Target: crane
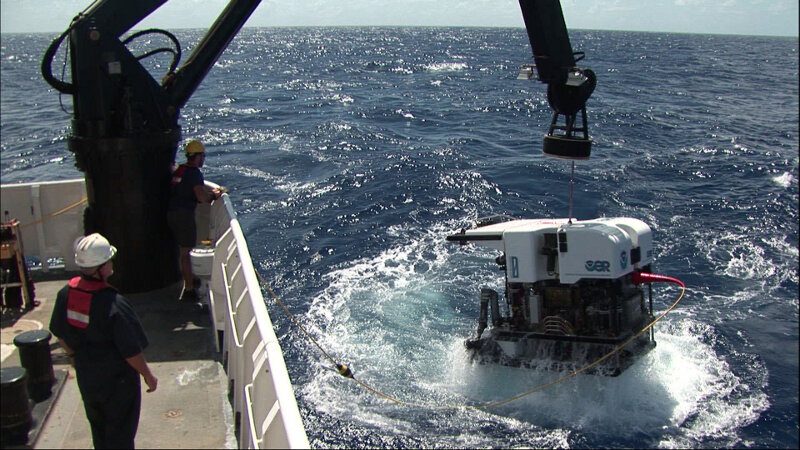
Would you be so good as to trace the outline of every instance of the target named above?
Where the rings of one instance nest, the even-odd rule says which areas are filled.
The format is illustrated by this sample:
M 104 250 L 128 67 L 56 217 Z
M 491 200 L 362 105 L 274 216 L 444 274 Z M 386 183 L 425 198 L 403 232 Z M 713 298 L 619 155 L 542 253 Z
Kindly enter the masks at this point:
M 74 153 L 77 167 L 85 174 L 88 206 L 84 212 L 84 233 L 100 232 L 118 247 L 116 285 L 122 292 L 140 292 L 164 287 L 179 279 L 177 264 L 177 248 L 168 231 L 166 220 L 170 171 L 182 133 L 178 122 L 180 112 L 214 64 L 259 4 L 261 0 L 231 0 L 184 63 L 178 67 L 181 55 L 180 44 L 173 34 L 157 29 L 139 31 L 123 39 L 124 34 L 168 0 L 98 0 L 74 18 L 68 28 L 52 42 L 43 56 L 41 70 L 43 77 L 54 89 L 73 98 L 73 117 L 68 142 L 69 150 Z M 129 49 L 131 42 L 151 33 L 162 34 L 172 42 L 172 47 L 160 48 L 135 56 Z M 172 63 L 162 80 L 156 81 L 142 64 L 141 60 L 158 53 L 172 53 Z M 70 81 L 57 79 L 52 72 L 53 59 L 65 39 L 69 44 Z
M 541 82 L 547 84 L 547 95 L 548 103 L 553 112 L 548 131 L 543 140 L 543 153 L 548 156 L 565 159 L 577 160 L 588 159 L 590 155 L 592 142 L 589 135 L 586 107 L 586 103 L 596 87 L 596 75 L 589 69 L 583 69 L 575 65 L 586 56 L 583 52 L 573 52 L 569 39 L 559 0 L 519 0 L 524 21 L 532 49 L 535 64 L 523 66 L 519 78 L 532 78 L 534 67 Z

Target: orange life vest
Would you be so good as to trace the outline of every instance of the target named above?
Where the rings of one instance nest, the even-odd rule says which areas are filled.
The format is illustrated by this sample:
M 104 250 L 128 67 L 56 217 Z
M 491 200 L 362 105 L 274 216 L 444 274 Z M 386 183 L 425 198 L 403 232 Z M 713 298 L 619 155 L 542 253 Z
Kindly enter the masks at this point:
M 67 299 L 67 323 L 78 328 L 84 329 L 89 326 L 91 301 L 94 293 L 106 288 L 112 287 L 103 281 L 88 280 L 79 276 L 71 279 L 68 284 L 69 288 Z
M 184 164 L 180 164 L 177 168 L 172 174 L 172 176 L 170 182 L 173 186 L 179 184 L 182 180 L 182 178 L 183 174 L 188 166 Z

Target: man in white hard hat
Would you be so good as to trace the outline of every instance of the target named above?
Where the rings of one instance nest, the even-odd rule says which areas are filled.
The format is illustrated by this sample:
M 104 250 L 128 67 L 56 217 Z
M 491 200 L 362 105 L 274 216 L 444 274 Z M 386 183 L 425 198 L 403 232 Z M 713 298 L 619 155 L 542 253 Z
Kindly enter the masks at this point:
M 185 147 L 186 163 L 182 164 L 175 169 L 171 178 L 171 194 L 167 214 L 167 222 L 177 242 L 179 249 L 179 264 L 184 283 L 184 289 L 180 301 L 195 302 L 199 300 L 196 290 L 200 280 L 195 278 L 191 268 L 190 252 L 197 242 L 195 218 L 195 211 L 197 203 L 210 203 L 219 198 L 222 194 L 218 188 L 212 189 L 207 189 L 204 183 L 204 178 L 200 169 L 204 164 L 206 154 L 204 145 L 200 141 L 192 140 L 187 143 Z
M 76 370 L 77 380 L 92 433 L 94 448 L 134 448 L 134 440 L 138 426 L 141 403 L 141 374 L 150 392 L 156 391 L 158 380 L 152 373 L 141 351 L 148 346 L 148 340 L 132 305 L 106 281 L 113 273 L 113 260 L 116 250 L 102 235 L 95 233 L 79 239 L 75 246 L 75 261 L 82 273 L 71 280 L 57 295 L 49 328 L 71 360 Z

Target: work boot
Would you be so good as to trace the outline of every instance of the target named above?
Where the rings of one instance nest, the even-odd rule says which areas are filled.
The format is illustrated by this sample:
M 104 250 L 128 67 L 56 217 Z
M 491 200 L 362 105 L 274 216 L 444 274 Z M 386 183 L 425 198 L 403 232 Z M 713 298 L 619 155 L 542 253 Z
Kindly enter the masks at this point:
M 197 294 L 197 291 L 193 289 L 194 290 L 185 290 L 180 298 L 179 302 L 193 303 L 198 302 L 199 298 Z

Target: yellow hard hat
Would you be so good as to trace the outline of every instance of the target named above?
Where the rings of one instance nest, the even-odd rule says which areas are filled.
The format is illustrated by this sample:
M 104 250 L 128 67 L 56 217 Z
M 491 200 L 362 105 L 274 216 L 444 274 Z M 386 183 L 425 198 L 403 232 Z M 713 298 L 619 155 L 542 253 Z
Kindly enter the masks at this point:
M 185 152 L 187 155 L 191 155 L 205 152 L 205 148 L 201 141 L 193 140 L 187 143 L 185 147 Z

